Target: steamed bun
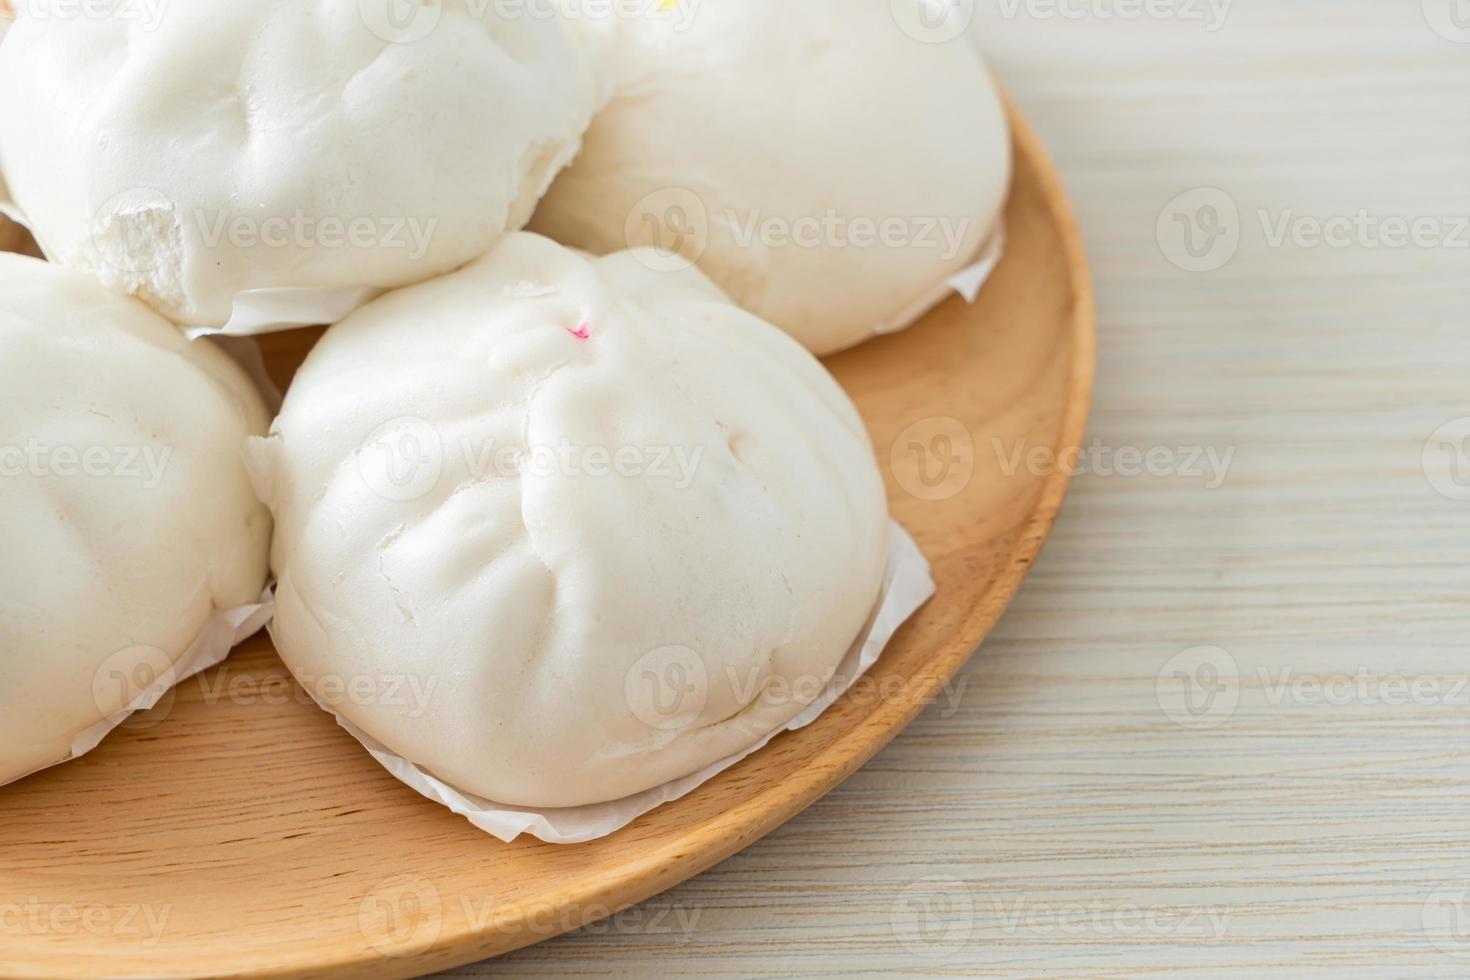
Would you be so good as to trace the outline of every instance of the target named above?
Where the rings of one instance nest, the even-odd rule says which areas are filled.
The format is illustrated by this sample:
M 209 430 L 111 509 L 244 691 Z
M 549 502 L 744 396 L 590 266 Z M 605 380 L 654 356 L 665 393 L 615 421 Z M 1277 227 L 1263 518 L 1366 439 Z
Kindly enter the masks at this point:
M 0 50 L 0 91 L 35 95 L 0 99 L 0 162 L 14 200 L 51 259 L 94 274 L 113 290 L 134 294 L 174 320 L 192 326 L 223 327 L 231 320 L 236 294 L 253 290 L 291 291 L 259 297 L 251 311 L 280 310 L 282 323 L 312 322 L 323 317 L 309 305 L 353 304 L 378 291 L 432 278 L 482 255 L 509 229 L 522 228 L 554 174 L 576 153 L 601 84 L 565 24 L 553 18 L 498 14 L 499 7 L 460 0 L 405 5 L 401 0 L 176 0 L 158 6 L 113 0 L 111 18 L 31 16 L 21 0 L 20 15 Z M 336 291 L 327 298 L 303 298 L 305 289 Z
M 0 785 L 63 760 L 77 734 L 124 708 L 143 685 L 186 652 L 213 612 L 257 602 L 266 581 L 270 518 L 253 494 L 242 456 L 245 439 L 266 430 L 268 411 L 244 374 L 212 344 L 188 344 L 173 326 L 133 299 L 117 296 L 80 274 L 30 258 L 0 253 L 0 541 L 0 605 Z
M 537 235 L 517 234 L 456 274 L 382 297 L 328 331 L 298 374 L 270 437 L 250 444 L 251 469 L 278 522 L 271 559 L 278 582 L 274 638 L 284 662 L 319 700 L 400 755 L 464 791 L 509 805 L 558 807 L 617 799 L 698 770 L 759 740 L 813 700 L 858 635 L 877 602 L 886 556 L 886 494 L 866 431 L 852 404 L 818 362 L 786 335 L 735 307 L 697 271 L 656 274 L 634 253 L 589 260 Z
M 820 356 L 853 345 L 889 326 L 950 275 L 969 265 L 997 223 L 1010 180 L 1010 141 L 1006 117 L 991 79 L 968 37 L 932 36 L 920 8 L 934 0 L 683 0 L 664 13 L 617 21 L 613 30 L 590 35 L 590 48 L 610 61 L 615 95 L 585 136 L 582 154 L 555 182 L 529 227 L 567 245 L 600 254 L 652 244 L 696 263 L 742 306 L 787 331 Z

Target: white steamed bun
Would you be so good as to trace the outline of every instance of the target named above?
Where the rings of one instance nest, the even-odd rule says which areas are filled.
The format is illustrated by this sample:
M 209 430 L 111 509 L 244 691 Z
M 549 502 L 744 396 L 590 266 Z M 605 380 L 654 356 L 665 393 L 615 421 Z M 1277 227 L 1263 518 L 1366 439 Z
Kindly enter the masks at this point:
M 664 12 L 614 22 L 613 29 L 585 30 L 592 50 L 611 61 L 615 97 L 584 137 L 582 154 L 554 183 L 529 227 L 568 245 L 601 254 L 639 245 L 655 245 L 694 261 L 742 306 L 790 333 L 820 356 L 856 344 L 891 324 L 950 275 L 969 265 L 999 219 L 1011 173 L 1009 129 L 997 92 L 969 37 L 930 33 L 919 9 L 931 0 L 684 0 Z
M 136 301 L 110 293 L 85 276 L 34 259 L 0 253 L 0 541 L 0 734 L 0 785 L 65 759 L 75 735 L 121 710 L 141 688 L 187 650 L 214 611 L 256 602 L 266 581 L 270 517 L 254 496 L 243 464 L 244 441 L 265 430 L 269 417 L 260 397 L 236 365 L 210 344 L 188 344 L 173 326 Z
M 14 200 L 51 259 L 93 273 L 115 290 L 134 294 L 178 322 L 220 328 L 231 320 L 235 295 L 248 290 L 338 290 L 331 302 L 432 278 L 485 253 L 506 230 L 522 228 L 555 172 L 575 155 L 601 84 L 565 24 L 550 17 L 500 14 L 498 5 L 456 0 L 409 4 L 397 0 L 178 0 L 156 5 L 110 0 L 110 18 L 32 16 L 22 0 L 20 14 L 0 52 L 0 91 L 28 96 L 0 99 L 0 160 Z M 261 297 L 253 306 L 282 311 L 283 322 L 313 321 L 300 291 Z
M 251 469 L 278 522 L 271 560 L 278 582 L 274 639 L 287 666 L 324 703 L 397 753 L 461 789 L 505 804 L 557 807 L 621 798 L 695 771 L 757 741 L 814 698 L 862 629 L 878 598 L 885 561 L 885 491 L 865 429 L 852 404 L 818 362 L 786 335 L 735 307 L 699 273 L 655 274 L 629 253 L 592 261 L 539 236 L 517 233 L 461 272 L 380 298 L 330 330 L 307 359 L 267 440 L 251 441 Z

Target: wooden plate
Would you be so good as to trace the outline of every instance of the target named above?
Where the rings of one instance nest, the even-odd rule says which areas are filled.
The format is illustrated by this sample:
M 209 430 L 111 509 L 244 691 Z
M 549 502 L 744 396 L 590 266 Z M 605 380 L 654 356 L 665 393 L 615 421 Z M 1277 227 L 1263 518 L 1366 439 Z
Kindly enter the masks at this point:
M 0 790 L 0 973 L 30 976 L 409 976 L 455 966 L 543 940 L 657 894 L 756 841 L 825 794 L 893 738 L 957 671 L 1002 612 L 1042 545 L 1064 496 L 1068 477 L 1046 455 L 1080 445 L 1089 403 L 1094 353 L 1093 299 L 1082 247 L 1060 184 L 1030 129 L 1014 114 L 1018 173 L 1006 220 L 1010 238 L 1005 260 L 975 306 L 952 299 L 912 329 L 832 359 L 830 366 L 863 411 L 886 471 L 891 508 L 932 560 L 939 593 L 897 636 L 870 679 L 807 729 L 787 735 L 686 798 L 653 812 L 610 839 L 584 845 L 502 844 L 394 781 L 295 686 L 263 634 L 244 644 L 224 666 L 188 683 L 81 759 Z M 307 330 L 268 340 L 270 369 L 284 381 L 318 334 Z M 0 247 L 21 248 L 23 234 L 0 227 Z

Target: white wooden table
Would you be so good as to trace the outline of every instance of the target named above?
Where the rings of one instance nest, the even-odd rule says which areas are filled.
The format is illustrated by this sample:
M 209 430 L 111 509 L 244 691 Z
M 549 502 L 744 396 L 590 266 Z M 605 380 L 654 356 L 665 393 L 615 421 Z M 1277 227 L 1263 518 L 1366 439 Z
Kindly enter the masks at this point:
M 1329 976 L 1470 976 L 1470 442 L 1470 2 L 1454 0 L 1238 0 L 1222 9 L 1200 0 L 1156 0 L 1140 18 L 1141 0 L 980 0 L 975 22 L 994 67 L 1050 146 L 1080 211 L 1098 281 L 1101 339 L 1094 447 L 1051 542 L 1013 607 L 951 692 L 865 769 L 784 829 L 697 879 L 620 917 L 459 975 L 836 976 L 894 970 L 933 975 L 1030 976 L 1242 975 L 1270 967 Z M 1193 226 L 1193 256 L 1179 236 Z

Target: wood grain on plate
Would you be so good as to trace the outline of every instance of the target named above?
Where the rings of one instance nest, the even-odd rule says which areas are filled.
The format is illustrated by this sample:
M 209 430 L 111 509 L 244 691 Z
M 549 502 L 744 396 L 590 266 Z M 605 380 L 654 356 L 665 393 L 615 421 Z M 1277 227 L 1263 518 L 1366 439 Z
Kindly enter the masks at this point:
M 940 690 L 999 616 L 1038 552 L 1062 501 L 1068 479 L 1060 470 L 1003 472 L 992 442 L 1062 450 L 1081 442 L 1093 370 L 1093 305 L 1082 248 L 1059 183 L 1028 127 L 1016 116 L 1017 179 L 1007 213 L 1008 255 L 975 305 L 952 299 L 908 332 L 875 341 L 828 362 L 863 413 L 888 478 L 891 511 L 914 535 L 933 564 L 939 594 L 898 634 L 858 695 L 843 699 L 809 728 L 787 735 L 680 801 L 664 806 L 613 837 L 586 845 L 501 844 L 395 781 L 295 687 L 263 634 L 242 645 L 225 665 L 185 684 L 83 758 L 0 790 L 0 891 L 26 898 L 0 942 L 0 971 L 11 974 L 173 976 L 206 974 L 407 976 L 469 962 L 559 934 L 664 890 L 765 835 L 829 790 L 881 748 Z M 284 382 L 317 333 L 308 331 L 268 338 L 263 343 L 273 375 Z

